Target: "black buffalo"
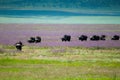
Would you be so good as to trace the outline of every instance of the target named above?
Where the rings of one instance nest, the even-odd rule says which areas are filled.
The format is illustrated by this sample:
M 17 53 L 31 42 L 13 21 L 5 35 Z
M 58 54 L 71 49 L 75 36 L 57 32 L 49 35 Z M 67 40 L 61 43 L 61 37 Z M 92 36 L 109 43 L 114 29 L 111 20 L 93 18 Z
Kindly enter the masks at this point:
M 29 37 L 31 38 L 27 41 L 30 43 L 34 43 L 36 41 L 35 38 L 36 37 Z
M 64 37 L 60 39 L 63 41 L 69 41 L 70 43 L 71 37 L 70 35 L 64 35 Z
M 96 41 L 100 40 L 100 36 L 94 35 L 89 39 L 92 41 Z
M 41 37 L 37 36 L 35 40 L 36 44 L 37 43 L 41 42 Z
M 100 40 L 106 40 L 105 37 L 106 39 L 106 35 L 102 35 L 100 38 Z
M 62 41 L 68 41 L 64 38 L 61 38 Z
M 111 39 L 112 40 L 119 40 L 120 38 L 118 35 L 114 35 Z
M 81 35 L 79 38 L 79 40 L 83 41 L 87 41 L 87 38 L 89 38 L 85 35 Z
M 22 47 L 24 46 L 22 42 L 20 41 L 16 43 L 15 46 L 18 51 L 22 51 Z

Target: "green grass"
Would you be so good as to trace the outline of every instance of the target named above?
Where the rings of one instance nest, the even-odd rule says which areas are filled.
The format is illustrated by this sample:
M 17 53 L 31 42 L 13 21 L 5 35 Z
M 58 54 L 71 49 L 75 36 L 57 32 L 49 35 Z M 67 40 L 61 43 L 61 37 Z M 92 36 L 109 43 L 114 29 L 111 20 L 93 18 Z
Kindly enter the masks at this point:
M 32 47 L 24 46 L 23 50 L 22 52 L 16 51 L 14 47 L 6 46 L 4 46 L 4 48 L 0 46 L 0 48 L 3 52 L 0 53 L 0 80 L 120 80 L 120 49 L 118 48 L 93 48 L 75 47 Z

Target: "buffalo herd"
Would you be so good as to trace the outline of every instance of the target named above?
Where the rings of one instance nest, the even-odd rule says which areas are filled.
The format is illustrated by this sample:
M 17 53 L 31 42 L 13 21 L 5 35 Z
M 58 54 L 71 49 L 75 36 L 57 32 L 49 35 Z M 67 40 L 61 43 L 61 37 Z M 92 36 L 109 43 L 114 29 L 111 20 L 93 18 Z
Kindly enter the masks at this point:
M 90 40 L 95 41 L 101 40 L 105 40 L 106 36 L 104 35 L 100 36 L 96 35 L 93 35 L 90 39 Z
M 38 37 L 29 37 L 31 38 L 27 41 L 30 43 L 40 43 L 41 41 L 41 37 L 37 36 Z
M 102 40 L 100 41 L 105 41 L 107 36 L 105 35 L 100 35 L 102 36 L 96 35 L 94 35 L 90 37 L 86 36 L 88 35 L 82 35 L 78 37 L 78 40 L 83 41 L 87 41 L 89 37 L 89 41 L 90 40 L 93 41 L 97 41 Z M 30 37 L 28 40 L 29 43 L 40 43 L 41 41 L 41 37 L 37 36 L 35 37 Z M 62 42 L 65 42 L 63 41 L 68 42 L 66 41 L 70 42 L 71 40 L 71 36 L 69 35 L 64 35 L 61 39 Z M 110 38 L 112 40 L 120 40 L 120 36 L 119 35 L 115 35 Z
M 102 41 L 106 40 L 106 35 L 100 35 L 102 36 L 96 35 L 92 35 L 94 36 L 90 37 L 90 40 L 93 41 L 97 41 L 102 40 Z M 83 35 L 82 34 L 79 38 L 79 40 L 83 41 L 87 41 L 88 37 L 89 36 Z M 119 40 L 120 38 L 120 36 L 119 35 L 115 35 L 110 39 L 113 40 Z

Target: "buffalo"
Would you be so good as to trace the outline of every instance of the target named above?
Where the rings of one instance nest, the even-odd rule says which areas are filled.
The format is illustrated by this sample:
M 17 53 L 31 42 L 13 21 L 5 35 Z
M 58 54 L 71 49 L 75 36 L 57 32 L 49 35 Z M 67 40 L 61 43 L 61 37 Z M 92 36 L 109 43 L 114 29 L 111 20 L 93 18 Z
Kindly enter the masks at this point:
M 101 40 L 100 39 L 100 37 L 96 35 L 93 35 L 90 39 L 90 40 L 95 41 Z
M 37 43 L 41 42 L 41 37 L 37 36 L 35 40 L 36 44 Z
M 89 38 L 85 35 L 81 35 L 79 38 L 79 40 L 83 41 L 87 41 L 87 38 Z
M 61 38 L 62 41 L 66 41 L 66 39 L 65 38 Z
M 41 37 L 37 36 L 38 37 L 29 37 L 31 38 L 27 41 L 30 43 L 37 43 L 41 42 Z
M 22 42 L 20 41 L 16 43 L 15 46 L 18 51 L 22 51 L 22 47 L 24 46 Z
M 70 35 L 64 35 L 64 37 L 60 39 L 63 41 L 69 41 L 70 43 L 71 37 Z
M 34 43 L 35 41 L 35 37 L 29 37 L 31 38 L 27 41 L 30 43 Z
M 106 35 L 102 35 L 100 38 L 100 40 L 106 40 L 105 37 L 106 39 Z
M 111 39 L 112 40 L 119 40 L 120 38 L 118 35 L 114 35 Z

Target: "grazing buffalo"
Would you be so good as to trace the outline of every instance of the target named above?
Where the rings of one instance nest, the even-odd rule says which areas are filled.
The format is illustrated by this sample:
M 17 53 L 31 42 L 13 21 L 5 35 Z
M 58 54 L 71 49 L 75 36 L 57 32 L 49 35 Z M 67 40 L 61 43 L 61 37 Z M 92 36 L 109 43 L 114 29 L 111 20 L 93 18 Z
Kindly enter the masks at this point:
M 41 37 L 37 36 L 35 40 L 36 44 L 37 43 L 41 42 Z
M 87 38 L 89 38 L 85 35 L 81 35 L 79 38 L 79 40 L 83 41 L 87 41 Z
M 106 39 L 106 35 L 102 35 L 100 38 L 100 40 L 106 40 L 105 37 Z
M 71 36 L 69 35 L 64 35 L 64 37 L 60 39 L 63 41 L 70 41 L 71 40 Z
M 36 37 L 29 37 L 31 38 L 27 41 L 30 43 L 34 43 L 36 41 L 35 38 Z
M 93 35 L 90 39 L 90 40 L 95 41 L 101 40 L 100 39 L 100 37 L 96 35 Z
M 114 35 L 111 39 L 112 40 L 119 40 L 120 38 L 118 35 Z

